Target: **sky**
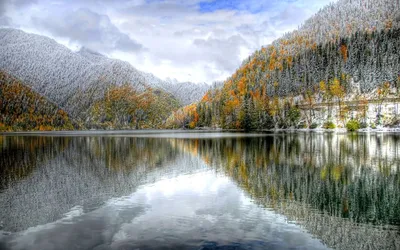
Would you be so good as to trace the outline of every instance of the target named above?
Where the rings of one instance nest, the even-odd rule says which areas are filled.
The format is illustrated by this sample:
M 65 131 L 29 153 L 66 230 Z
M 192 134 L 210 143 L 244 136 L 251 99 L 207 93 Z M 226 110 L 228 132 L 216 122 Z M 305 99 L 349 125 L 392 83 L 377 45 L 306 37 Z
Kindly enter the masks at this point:
M 140 70 L 151 73 L 162 79 L 171 78 L 180 81 L 205 82 L 221 81 L 229 77 L 252 52 L 270 43 L 284 34 L 297 28 L 307 19 L 332 0 L 198 0 L 4 0 L 0 0 L 0 26 L 16 28 L 32 33 L 48 36 L 75 51 L 79 50 L 82 46 L 110 57 L 127 61 Z

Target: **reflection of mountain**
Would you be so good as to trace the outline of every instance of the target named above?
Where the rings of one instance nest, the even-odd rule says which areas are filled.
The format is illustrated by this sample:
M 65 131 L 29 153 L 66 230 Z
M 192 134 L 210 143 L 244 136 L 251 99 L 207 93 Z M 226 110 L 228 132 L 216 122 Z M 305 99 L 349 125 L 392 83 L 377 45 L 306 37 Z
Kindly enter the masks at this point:
M 398 247 L 400 243 L 399 231 L 400 219 L 400 192 L 399 145 L 398 136 L 388 135 L 365 135 L 353 136 L 333 134 L 305 134 L 280 134 L 257 137 L 202 138 L 203 134 L 194 138 L 121 137 L 117 136 L 43 137 L 0 137 L 1 165 L 1 179 L 5 187 L 0 193 L 0 221 L 4 222 L 4 229 L 8 231 L 19 231 L 35 225 L 42 225 L 57 221 L 73 207 L 79 205 L 84 212 L 93 210 L 90 220 L 98 213 L 103 214 L 100 205 L 114 197 L 120 197 L 135 193 L 139 185 L 195 171 L 203 167 L 202 162 L 206 162 L 213 169 L 228 176 L 258 204 L 285 216 L 287 220 L 300 225 L 330 247 L 342 249 L 349 248 L 368 248 L 389 249 Z M 21 174 L 18 165 L 33 165 Z
M 399 154 L 397 150 L 399 144 L 397 136 L 367 136 L 349 137 L 345 135 L 321 135 L 305 134 L 303 135 L 277 135 L 273 137 L 238 139 L 185 141 L 193 145 L 185 148 L 197 146 L 199 155 L 213 167 L 227 174 L 234 180 L 258 203 L 286 216 L 291 221 L 300 224 L 331 247 L 343 249 L 373 246 L 379 249 L 389 249 L 400 244 L 399 230 L 400 220 L 400 187 Z M 381 156 L 379 151 L 371 151 L 375 148 L 380 148 L 382 152 L 390 152 Z M 334 145 L 335 150 L 325 145 Z M 366 226 L 373 223 L 377 227 Z M 388 227 L 384 230 L 381 226 Z
M 64 138 L 64 139 L 52 137 L 38 137 L 0 136 L 0 177 L 0 192 L 16 181 L 21 180 L 33 173 L 37 167 L 43 165 L 68 146 L 69 138 Z
M 3 141 L 3 147 L 9 149 L 0 152 L 5 157 L 1 157 L 2 174 L 0 179 L 4 185 L 12 185 L 0 192 L 0 219 L 4 224 L 4 229 L 8 231 L 19 231 L 34 225 L 41 225 L 58 219 L 72 207 L 78 205 L 84 205 L 84 209 L 96 208 L 100 204 L 112 197 L 118 197 L 132 193 L 138 185 L 180 173 L 193 171 L 192 167 L 197 165 L 184 165 L 189 160 L 195 160 L 191 155 L 183 155 L 171 146 L 170 140 L 155 138 L 92 137 L 0 137 Z M 36 143 L 43 142 L 44 146 L 35 147 Z

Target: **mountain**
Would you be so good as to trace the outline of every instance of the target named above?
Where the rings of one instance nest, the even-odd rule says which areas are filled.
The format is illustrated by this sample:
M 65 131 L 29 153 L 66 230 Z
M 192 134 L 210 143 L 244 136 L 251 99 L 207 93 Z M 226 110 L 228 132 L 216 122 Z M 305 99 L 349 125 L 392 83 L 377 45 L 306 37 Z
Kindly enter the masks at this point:
M 14 78 L 8 74 L 0 70 L 0 131 L 15 131 L 38 130 L 71 130 L 76 126 L 65 111 L 58 108 L 58 106 L 26 86 L 20 81 Z
M 187 105 L 196 102 L 200 101 L 204 95 L 211 87 L 208 83 L 179 82 L 175 79 L 166 78 L 166 80 L 162 80 L 150 73 L 146 73 L 142 72 L 143 76 L 145 80 L 145 82 L 154 87 L 165 91 L 170 93 L 180 101 L 182 105 Z
M 286 34 L 269 45 L 265 46 L 254 52 L 224 84 L 222 88 L 208 91 L 196 108 L 198 114 L 185 114 L 185 119 L 171 117 L 170 122 L 175 127 L 186 126 L 178 121 L 185 120 L 186 124 L 198 117 L 196 126 L 210 126 L 241 129 L 258 129 L 297 126 L 301 120 L 305 122 L 304 126 L 312 126 L 317 112 L 319 116 L 318 123 L 335 120 L 344 124 L 351 118 L 366 122 L 366 113 L 358 110 L 350 111 L 351 106 L 346 103 L 354 102 L 358 105 L 361 99 L 378 102 L 376 117 L 376 123 L 382 123 L 381 105 L 383 100 L 389 96 L 395 98 L 400 91 L 400 1 L 384 0 L 341 0 L 326 6 L 308 20 L 296 31 Z M 299 110 L 299 105 L 307 105 L 309 113 Z M 314 110 L 316 104 L 326 103 L 318 109 Z M 339 107 L 332 109 L 333 104 Z
M 63 108 L 74 117 L 79 117 L 93 102 L 102 97 L 108 86 L 114 84 L 120 86 L 125 83 L 129 83 L 135 89 L 142 91 L 149 87 L 160 89 L 171 94 L 183 104 L 187 104 L 198 100 L 210 88 L 205 84 L 183 83 L 173 84 L 169 82 L 163 81 L 152 75 L 139 71 L 126 62 L 109 58 L 97 52 L 84 48 L 77 52 L 72 51 L 66 47 L 47 37 L 33 34 L 26 33 L 20 30 L 1 28 L 0 33 L 0 68 L 18 78 L 40 94 L 46 97 Z
M 167 78 L 166 80 L 162 80 L 151 73 L 149 73 L 138 71 L 142 77 L 142 81 L 153 88 L 156 88 L 172 94 L 176 99 L 180 101 L 182 105 L 187 105 L 199 101 L 210 88 L 210 86 L 206 83 L 179 82 L 175 79 Z M 107 60 L 112 60 L 99 53 L 84 47 L 82 47 L 77 53 L 94 63 L 103 62 Z
M 183 105 L 187 105 L 192 103 L 195 102 L 200 101 L 208 89 L 212 88 L 208 84 L 204 83 L 200 83 L 193 85 L 192 83 L 188 82 L 178 82 L 176 83 L 172 83 L 171 86 L 172 91 L 174 96 L 179 100 L 180 100 Z

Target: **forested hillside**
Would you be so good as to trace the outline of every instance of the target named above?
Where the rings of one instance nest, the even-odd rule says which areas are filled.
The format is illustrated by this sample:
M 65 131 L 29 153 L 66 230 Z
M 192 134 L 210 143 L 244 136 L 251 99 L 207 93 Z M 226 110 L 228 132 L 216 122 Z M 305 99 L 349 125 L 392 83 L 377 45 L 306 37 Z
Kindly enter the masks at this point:
M 155 128 L 164 128 L 166 120 L 171 113 L 180 107 L 180 103 L 170 94 L 160 90 L 155 90 L 147 87 L 144 91 L 135 89 L 129 84 L 118 85 L 114 84 L 108 84 L 104 86 L 105 90 L 104 95 L 93 102 L 88 102 L 88 108 L 84 113 L 84 120 L 76 121 L 72 121 L 70 115 L 56 104 L 50 101 L 33 90 L 21 81 L 0 70 L 0 131 L 36 131 L 87 129 L 132 129 Z M 78 92 L 77 99 L 85 97 L 80 97 Z M 84 98 L 81 102 L 85 102 Z
M 75 52 L 47 37 L 28 33 L 16 29 L 0 28 L 0 69 L 20 79 L 29 87 L 58 105 L 65 110 L 78 122 L 85 123 L 90 115 L 88 111 L 94 103 L 103 98 L 104 94 L 111 85 L 122 86 L 128 84 L 136 91 L 145 92 L 148 88 L 157 89 L 163 92 L 162 98 L 172 98 L 165 110 L 168 110 L 170 105 L 176 105 L 176 100 L 183 105 L 199 101 L 209 88 L 207 84 L 197 84 L 189 82 L 181 83 L 174 81 L 164 81 L 151 74 L 139 71 L 127 62 L 109 58 L 101 54 L 83 47 L 79 51 Z M 160 106 L 166 104 L 160 102 Z
M 20 79 L 19 84 L 6 87 L 9 94 L 13 91 L 13 101 L 20 100 L 28 100 L 32 97 L 23 96 L 27 93 L 35 93 L 34 98 L 39 98 L 52 102 L 51 108 L 58 107 L 78 124 L 81 129 L 150 128 L 161 128 L 165 126 L 165 121 L 172 112 L 184 105 L 200 100 L 209 87 L 207 84 L 181 83 L 172 80 L 164 81 L 151 74 L 139 71 L 126 62 L 112 59 L 84 47 L 75 52 L 47 37 L 26 33 L 20 30 L 1 28 L 0 33 L 0 69 Z M 32 130 L 73 129 L 69 126 L 62 126 L 58 123 L 37 121 L 37 117 L 31 115 L 22 103 L 21 110 L 12 108 L 14 104 L 2 108 L 2 122 L 6 130 Z M 37 112 L 48 113 L 48 109 L 43 106 L 32 104 L 32 108 Z M 22 92 L 15 88 L 24 88 Z M 4 99 L 3 103 L 10 100 Z
M 297 105 L 305 103 L 312 107 L 315 103 L 328 102 L 336 102 L 339 106 L 340 119 L 346 120 L 347 107 L 343 104 L 352 95 L 358 97 L 371 94 L 377 98 L 390 95 L 397 95 L 396 91 L 400 84 L 400 5 L 398 0 L 339 0 L 338 2 L 325 7 L 302 25 L 298 30 L 288 34 L 252 54 L 230 78 L 225 81 L 223 88 L 209 91 L 198 104 L 183 108 L 170 117 L 169 122 L 170 127 L 197 127 L 201 126 L 243 129 L 260 129 L 276 127 L 290 127 L 298 124 L 301 115 Z M 306 126 L 311 126 L 312 119 L 308 119 Z
M 74 129 L 74 124 L 64 110 L 60 109 L 56 105 L 26 86 L 20 81 L 14 78 L 2 71 L 0 71 L 0 131 L 5 131 L 48 130 L 70 130 Z
M 384 116 L 381 107 L 385 99 L 400 98 L 400 0 L 340 0 L 325 7 L 308 20 L 296 31 L 286 34 L 281 38 L 253 53 L 222 86 L 216 83 L 211 89 L 205 84 L 179 83 L 173 80 L 162 81 L 153 75 L 139 71 L 126 62 L 111 59 L 85 48 L 74 52 L 46 37 L 30 34 L 14 29 L 0 29 L 0 69 L 22 79 L 23 85 L 2 85 L 6 92 L 21 93 L 16 89 L 23 88 L 22 94 L 13 94 L 14 102 L 18 98 L 24 101 L 31 99 L 24 97 L 25 92 L 52 103 L 51 108 L 59 108 L 66 118 L 70 117 L 83 129 L 100 128 L 104 129 L 123 128 L 183 128 L 212 127 L 249 130 L 275 128 L 324 126 L 331 128 L 338 124 L 343 127 L 350 119 L 362 124 L 382 124 Z M 49 117 L 37 120 L 33 113 L 42 112 L 40 117 L 48 113 L 48 109 L 33 105 L 34 111 L 29 113 L 22 102 L 21 110 L 2 105 L 2 126 L 9 130 L 42 129 L 70 129 L 69 123 L 63 120 L 61 124 Z M 376 121 L 367 120 L 368 102 L 376 103 L 377 110 Z M 319 119 L 316 118 L 315 112 L 319 112 Z M 385 117 L 387 122 L 394 117 Z M 182 105 L 190 104 L 180 109 Z
M 95 101 L 91 106 L 87 114 L 87 119 L 84 126 L 88 128 L 107 129 L 133 129 L 156 128 L 165 128 L 165 121 L 171 113 L 180 107 L 179 101 L 175 99 L 168 93 L 159 90 L 155 90 L 148 88 L 144 91 L 135 90 L 130 84 L 125 84 L 121 86 L 115 85 L 108 86 L 103 97 Z

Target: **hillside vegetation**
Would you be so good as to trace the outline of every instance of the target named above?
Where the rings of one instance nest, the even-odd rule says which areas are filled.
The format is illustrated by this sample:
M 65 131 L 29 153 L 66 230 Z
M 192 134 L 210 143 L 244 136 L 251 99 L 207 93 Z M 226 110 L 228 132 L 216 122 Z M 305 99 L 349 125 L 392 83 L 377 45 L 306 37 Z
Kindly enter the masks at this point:
M 113 128 L 124 129 L 162 128 L 165 127 L 165 121 L 171 113 L 173 111 L 177 110 L 180 106 L 179 102 L 169 94 L 159 90 L 155 90 L 148 88 L 144 91 L 138 91 L 128 84 L 121 85 L 123 86 L 110 85 L 105 92 L 103 97 L 95 101 L 91 106 L 88 113 L 88 119 L 86 122 L 86 127 L 101 129 Z
M 400 84 L 400 1 L 386 0 L 340 0 L 336 3 L 331 4 L 322 9 L 297 30 L 282 37 L 271 44 L 253 53 L 230 78 L 226 80 L 223 87 L 208 91 L 199 103 L 183 108 L 171 116 L 168 122 L 170 127 L 216 127 L 236 129 L 258 129 L 296 126 L 302 118 L 306 120 L 305 126 L 312 126 L 312 116 L 305 119 L 297 105 L 308 104 L 311 109 L 315 103 L 334 103 L 339 106 L 339 119 L 346 121 L 348 112 L 345 102 L 353 95 L 367 99 L 371 96 L 375 98 L 384 98 L 390 95 L 397 95 Z M 332 118 L 329 111 L 328 120 Z
M 74 124 L 68 115 L 64 110 L 60 109 L 56 105 L 26 86 L 20 81 L 12 77 L 8 74 L 0 70 L 0 131 L 21 131 L 38 130 L 42 131 L 47 130 L 70 130 L 74 129 Z
M 76 52 L 45 36 L 30 34 L 18 29 L 0 28 L 0 69 L 23 81 L 25 85 L 53 102 L 64 110 L 79 123 L 86 124 L 88 120 L 94 120 L 88 112 L 94 103 L 102 99 L 111 85 L 124 88 L 128 85 L 138 93 L 145 93 L 149 88 L 160 91 L 164 94 L 153 97 L 160 100 L 159 105 L 167 105 L 161 113 L 163 114 L 178 102 L 183 106 L 200 100 L 209 87 L 206 83 L 198 84 L 188 82 L 180 83 L 175 80 L 162 80 L 151 74 L 143 72 L 135 68 L 127 62 L 110 58 L 84 47 Z M 169 98 L 171 102 L 165 103 L 165 98 Z
M 86 102 L 88 109 L 83 112 L 81 116 L 84 120 L 76 121 L 72 122 L 70 114 L 62 109 L 57 105 L 39 94 L 26 85 L 21 81 L 0 70 L 0 131 L 35 131 L 87 129 L 132 129 L 155 128 L 164 128 L 166 120 L 171 113 L 180 107 L 180 103 L 170 94 L 162 91 L 149 88 L 143 91 L 136 90 L 129 84 L 118 85 L 114 84 L 109 84 L 104 86 L 105 90 L 104 95 L 92 102 L 84 99 L 80 102 Z M 77 96 L 76 98 L 85 98 Z
M 373 126 L 385 123 L 399 124 L 400 120 L 397 115 L 384 117 L 383 106 L 384 101 L 398 102 L 400 95 L 400 5 L 399 0 L 340 0 L 325 7 L 308 20 L 296 31 L 286 34 L 272 43 L 257 50 L 222 84 L 216 84 L 211 88 L 205 84 L 182 83 L 172 80 L 163 81 L 151 74 L 139 71 L 126 62 L 115 60 L 85 48 L 75 53 L 49 38 L 13 29 L 0 29 L 0 68 L 3 76 L 0 125 L 2 130 L 34 130 L 73 129 L 71 118 L 75 121 L 75 128 L 88 129 L 192 128 L 209 127 L 246 130 L 297 127 L 302 128 L 322 126 L 326 128 L 346 127 L 353 131 L 362 126 Z M 369 103 L 374 103 L 375 115 L 368 108 Z M 3 72 L 7 72 L 22 80 L 18 81 Z

